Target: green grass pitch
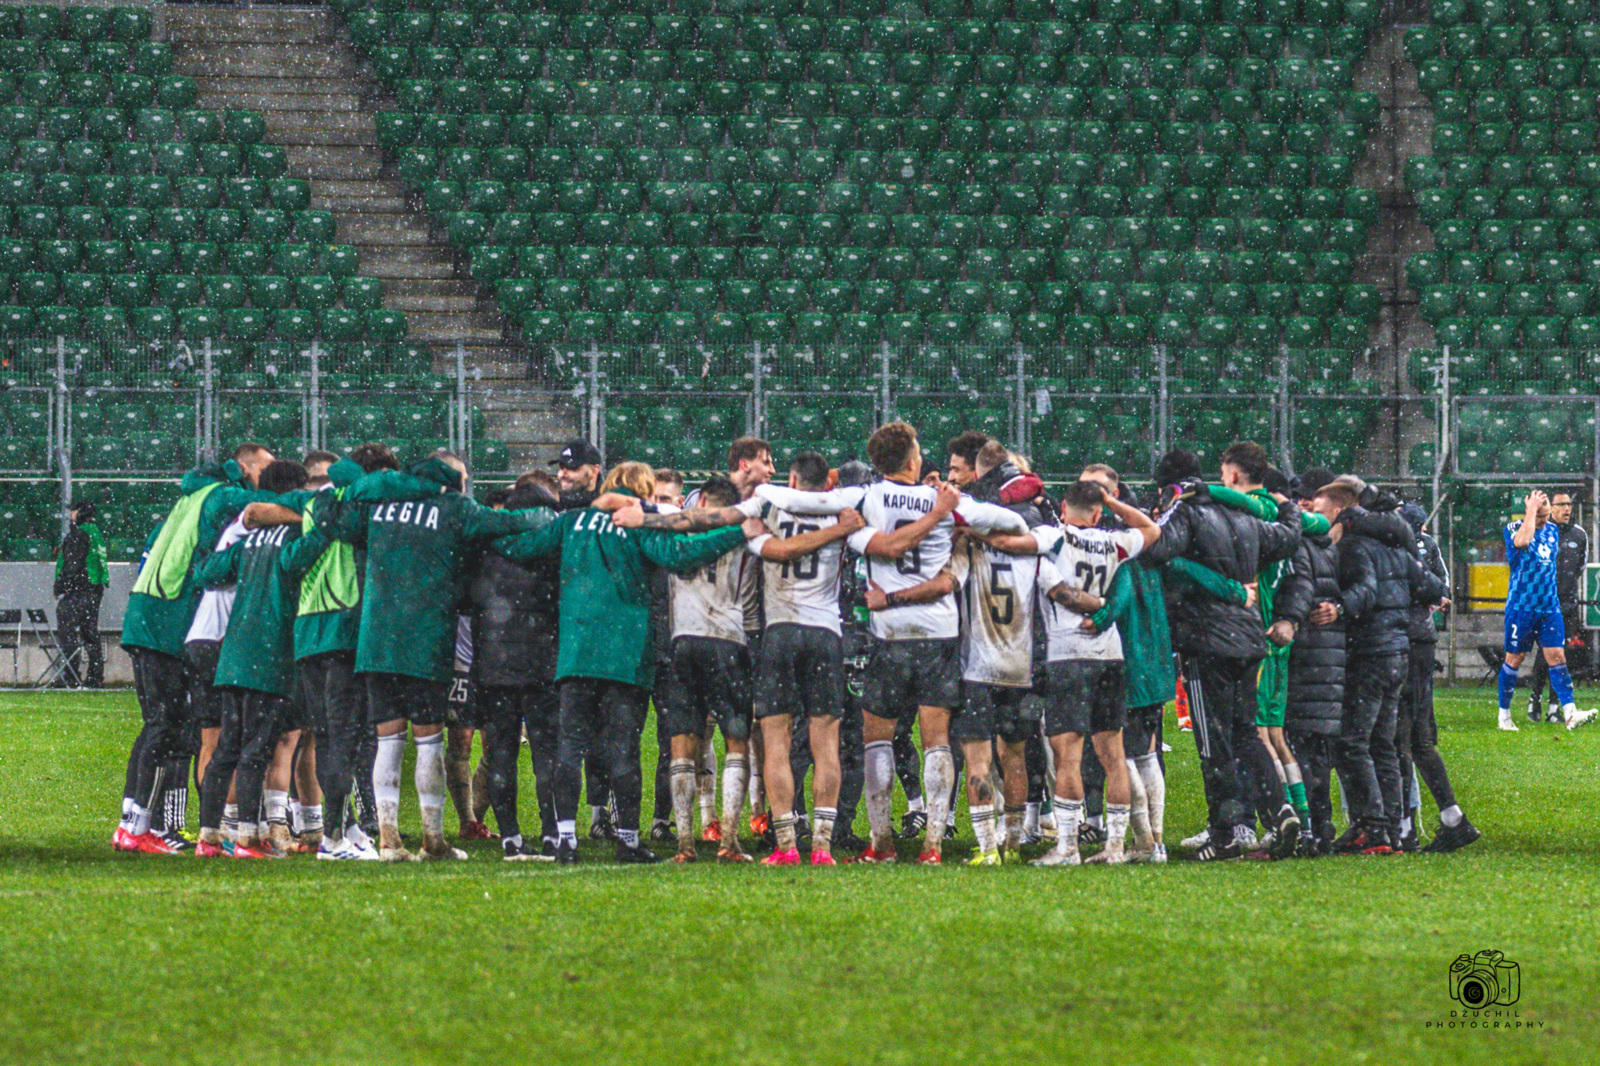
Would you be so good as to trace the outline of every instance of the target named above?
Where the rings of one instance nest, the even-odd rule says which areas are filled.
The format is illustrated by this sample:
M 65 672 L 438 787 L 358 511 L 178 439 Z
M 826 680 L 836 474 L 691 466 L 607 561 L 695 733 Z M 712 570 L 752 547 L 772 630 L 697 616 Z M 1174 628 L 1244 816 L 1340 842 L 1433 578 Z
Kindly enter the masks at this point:
M 126 747 L 138 723 L 131 694 L 3 695 L 0 789 L 0 1062 L 7 1063 L 858 1063 L 1032 1062 L 1093 1057 L 1125 1063 L 1536 1063 L 1589 1061 L 1600 1026 L 1597 726 L 1573 735 L 1551 725 L 1495 732 L 1492 689 L 1464 689 L 1439 696 L 1444 752 L 1463 804 L 1485 838 L 1457 855 L 1058 870 L 1027 869 L 619 867 L 590 844 L 579 868 L 502 863 L 492 842 L 450 867 L 319 863 L 308 858 L 261 864 L 113 854 L 111 846 Z M 1448 963 L 1489 947 L 1520 964 L 1521 996 L 1497 1028 L 1449 1028 Z M 1192 738 L 1170 732 L 1168 839 L 1175 841 L 1202 824 L 1202 804 Z M 965 825 L 948 859 L 964 856 L 971 832 Z

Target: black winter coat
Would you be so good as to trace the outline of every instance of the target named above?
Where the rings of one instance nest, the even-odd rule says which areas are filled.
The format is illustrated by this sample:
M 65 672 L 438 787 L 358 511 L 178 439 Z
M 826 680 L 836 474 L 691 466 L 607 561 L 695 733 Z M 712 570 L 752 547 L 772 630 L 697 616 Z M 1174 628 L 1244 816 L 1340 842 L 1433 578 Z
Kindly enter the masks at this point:
M 476 685 L 507 687 L 554 682 L 558 631 L 559 561 L 539 562 L 524 566 L 492 552 L 484 552 L 467 588 L 471 605 L 474 654 L 471 674 Z
M 1292 568 L 1280 584 L 1274 603 L 1275 618 L 1295 623 L 1296 633 L 1290 652 L 1286 724 L 1311 733 L 1336 736 L 1340 729 L 1347 655 L 1345 619 L 1341 617 L 1323 626 L 1308 626 L 1306 619 L 1318 602 L 1340 603 L 1339 550 L 1328 537 L 1303 536 L 1294 556 Z
M 1339 544 L 1341 598 L 1347 621 L 1347 651 L 1352 667 L 1357 660 L 1391 654 L 1406 654 L 1409 649 L 1412 606 L 1437 603 L 1447 594 L 1444 582 L 1424 568 L 1412 551 L 1413 536 L 1408 525 L 1396 514 L 1376 514 L 1352 507 L 1338 517 L 1347 528 Z
M 1448 573 L 1437 541 L 1430 535 L 1423 533 L 1414 538 L 1414 550 L 1423 567 L 1448 587 Z M 1436 644 L 1438 637 L 1433 618 L 1433 604 L 1419 604 L 1412 608 L 1408 635 L 1412 644 Z
M 1158 567 L 1181 555 L 1240 583 L 1252 583 L 1265 565 L 1291 557 L 1301 538 L 1300 509 L 1292 502 L 1281 503 L 1277 522 L 1265 522 L 1202 497 L 1181 500 L 1160 517 L 1161 537 L 1138 558 L 1147 567 Z M 1261 660 L 1267 651 L 1260 609 L 1221 601 L 1191 590 L 1174 589 L 1168 584 L 1168 611 L 1173 647 L 1180 652 L 1208 654 L 1231 659 Z

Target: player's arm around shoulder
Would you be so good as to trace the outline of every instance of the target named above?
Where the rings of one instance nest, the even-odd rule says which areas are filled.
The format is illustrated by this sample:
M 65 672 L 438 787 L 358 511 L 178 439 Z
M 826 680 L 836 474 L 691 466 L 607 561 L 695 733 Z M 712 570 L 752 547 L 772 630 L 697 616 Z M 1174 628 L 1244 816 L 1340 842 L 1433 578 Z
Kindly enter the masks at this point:
M 837 522 L 780 539 L 771 531 L 769 520 L 766 533 L 746 542 L 751 551 L 766 560 L 776 562 L 789 562 L 810 554 L 829 544 L 848 538 L 866 526 L 864 520 L 858 511 L 847 508 L 840 512 Z
M 933 508 L 920 518 L 897 529 L 887 532 L 867 526 L 850 537 L 850 546 L 860 554 L 889 559 L 897 559 L 919 544 L 960 505 L 963 496 L 955 486 L 945 483 L 940 485 Z

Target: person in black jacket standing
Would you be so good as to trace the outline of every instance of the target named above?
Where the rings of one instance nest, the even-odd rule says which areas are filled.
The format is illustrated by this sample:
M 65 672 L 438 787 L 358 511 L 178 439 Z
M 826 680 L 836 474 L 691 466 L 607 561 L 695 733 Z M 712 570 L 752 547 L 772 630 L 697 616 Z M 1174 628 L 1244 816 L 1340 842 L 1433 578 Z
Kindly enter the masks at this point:
M 1252 790 L 1277 786 L 1276 770 L 1256 728 L 1256 674 L 1267 648 L 1259 609 L 1169 588 L 1169 622 L 1174 648 L 1181 654 L 1200 757 L 1208 810 L 1208 838 L 1195 855 L 1202 862 L 1241 857 L 1252 835 L 1257 803 Z M 1291 557 L 1301 538 L 1300 510 L 1291 502 L 1282 502 L 1276 522 L 1267 522 L 1211 501 L 1191 478 L 1199 476 L 1198 464 L 1192 453 L 1174 452 L 1163 458 L 1157 472 L 1165 503 L 1160 517 L 1161 537 L 1142 555 L 1143 565 L 1156 568 L 1181 555 L 1241 584 L 1253 582 L 1264 565 Z M 1224 452 L 1223 466 L 1244 464 L 1246 476 L 1258 483 L 1270 463 L 1263 448 L 1243 441 Z M 1234 759 L 1247 761 L 1249 782 L 1242 781 Z M 1275 827 L 1282 839 L 1290 826 Z
M 107 554 L 104 539 L 95 523 L 95 504 L 85 501 L 74 506 L 70 513 L 72 525 L 59 547 L 53 593 L 58 601 L 59 644 L 64 657 L 71 664 L 62 681 L 73 681 L 93 690 L 103 685 L 104 655 L 98 623 L 101 600 L 109 580 Z
M 1466 818 L 1456 800 L 1446 767 L 1437 747 L 1438 733 L 1433 697 L 1437 635 L 1433 617 L 1435 611 L 1449 606 L 1448 597 L 1437 604 L 1419 604 L 1412 607 L 1409 632 L 1410 660 L 1407 680 L 1401 696 L 1397 743 L 1403 787 L 1410 791 L 1413 767 L 1433 797 L 1440 814 L 1440 827 L 1424 850 L 1436 853 L 1453 851 L 1472 843 L 1482 834 Z M 1406 503 L 1399 511 L 1414 532 L 1414 548 L 1421 565 L 1448 586 L 1448 573 L 1436 539 L 1423 531 L 1427 516 L 1420 506 Z M 1407 818 L 1402 819 L 1402 851 L 1419 850 L 1418 808 L 1408 804 Z
M 471 672 L 483 732 L 489 796 L 507 861 L 554 860 L 557 840 L 554 807 L 554 763 L 559 696 L 554 680 L 558 626 L 559 560 L 540 560 L 525 564 L 515 563 L 492 551 L 484 551 L 467 587 L 471 608 L 473 653 Z M 543 848 L 536 848 L 522 837 L 517 808 L 517 757 L 525 727 L 543 835 Z M 513 490 L 504 504 L 508 511 L 557 506 L 557 499 L 546 489 L 532 484 Z
M 1446 595 L 1444 583 L 1423 568 L 1410 549 L 1411 531 L 1397 514 L 1375 514 L 1360 507 L 1356 488 L 1338 481 L 1318 490 L 1313 507 L 1335 524 L 1331 537 L 1339 547 L 1340 605 L 1347 627 L 1347 671 L 1341 727 L 1335 758 L 1352 822 L 1333 847 L 1338 853 L 1389 854 L 1396 850 L 1402 813 L 1402 783 L 1395 743 L 1399 696 L 1408 674 L 1410 612 L 1413 605 L 1438 603 Z
M 1305 776 L 1311 823 L 1301 827 L 1296 853 L 1305 857 L 1330 853 L 1335 835 L 1330 790 L 1335 741 L 1340 731 L 1346 677 L 1346 626 L 1340 609 L 1341 593 L 1338 550 L 1330 536 L 1302 536 L 1291 569 L 1280 585 L 1275 602 L 1276 618 L 1268 632 L 1269 639 L 1292 641 L 1289 663 L 1286 735 Z M 1309 510 L 1313 500 L 1303 495 L 1299 505 Z
M 1583 574 L 1588 560 L 1589 547 L 1586 529 L 1572 520 L 1573 502 L 1571 493 L 1558 491 L 1551 494 L 1550 517 L 1560 536 L 1556 566 L 1557 598 L 1563 618 L 1568 648 L 1568 660 L 1576 674 L 1580 664 L 1574 651 L 1581 649 L 1588 654 L 1582 643 L 1582 611 L 1580 604 Z M 1549 678 L 1549 665 L 1542 655 L 1535 658 L 1530 679 L 1529 720 L 1535 723 L 1540 722 L 1542 697 Z M 1552 697 L 1546 721 L 1559 723 L 1563 720 L 1558 700 Z

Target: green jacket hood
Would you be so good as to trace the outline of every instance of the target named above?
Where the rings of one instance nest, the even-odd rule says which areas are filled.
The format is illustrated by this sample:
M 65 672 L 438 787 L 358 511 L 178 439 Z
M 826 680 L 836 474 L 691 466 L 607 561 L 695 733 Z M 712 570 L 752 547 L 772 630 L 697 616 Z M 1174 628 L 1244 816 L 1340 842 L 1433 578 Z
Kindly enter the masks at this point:
M 205 463 L 186 473 L 181 481 L 180 490 L 184 495 L 189 495 L 213 484 L 225 484 L 230 482 L 227 472 L 222 464 L 214 463 Z
M 453 492 L 461 492 L 462 482 L 460 473 L 437 457 L 430 456 L 409 467 L 407 472 L 414 477 L 441 485 Z
M 365 474 L 363 469 L 352 460 L 345 458 L 338 461 L 329 468 L 328 475 L 333 485 L 337 488 L 343 488 L 353 483 Z

